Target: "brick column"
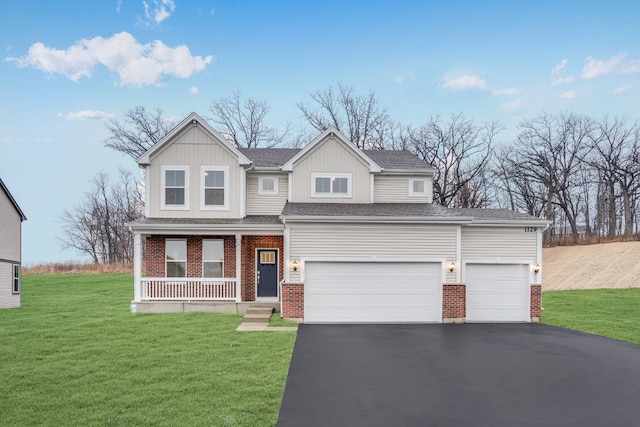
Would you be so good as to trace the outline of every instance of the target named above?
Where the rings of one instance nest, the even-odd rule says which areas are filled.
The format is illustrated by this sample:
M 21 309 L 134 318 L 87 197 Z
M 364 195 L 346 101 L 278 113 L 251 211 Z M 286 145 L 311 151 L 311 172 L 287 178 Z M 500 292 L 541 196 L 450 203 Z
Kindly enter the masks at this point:
M 532 284 L 530 294 L 530 310 L 531 322 L 536 323 L 540 323 L 541 319 L 540 320 L 541 314 L 541 284 Z
M 304 285 L 301 283 L 282 283 L 282 318 L 287 319 L 294 320 L 302 322 L 304 318 Z
M 442 317 L 443 323 L 464 323 L 466 316 L 466 284 L 444 284 L 443 288 Z

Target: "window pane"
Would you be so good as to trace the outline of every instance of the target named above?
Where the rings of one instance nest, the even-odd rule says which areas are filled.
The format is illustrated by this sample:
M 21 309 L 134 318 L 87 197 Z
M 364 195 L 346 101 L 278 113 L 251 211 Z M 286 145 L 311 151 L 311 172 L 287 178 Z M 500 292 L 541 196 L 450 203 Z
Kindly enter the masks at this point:
M 222 261 L 224 257 L 223 241 L 219 240 L 203 240 L 203 260 L 211 261 L 218 260 Z
M 223 277 L 223 262 L 203 262 L 203 277 L 210 277 L 208 278 L 214 277 L 216 278 Z
M 165 188 L 165 205 L 185 205 L 185 192 L 184 188 Z
M 205 205 L 210 206 L 224 206 L 224 189 L 205 189 Z
M 420 180 L 414 180 L 413 183 L 413 192 L 416 193 L 424 193 L 425 191 L 425 185 L 424 181 Z
M 263 178 L 262 181 L 262 190 L 265 191 L 271 192 L 274 191 L 274 179 L 272 178 Z
M 330 193 L 331 191 L 330 182 L 330 178 L 326 177 L 316 177 L 316 182 L 315 186 L 317 194 L 318 193 Z
M 183 187 L 185 184 L 185 171 L 181 170 L 165 170 L 165 185 L 173 187 Z
M 166 263 L 166 267 L 167 271 L 166 273 L 166 277 L 186 277 L 186 262 L 179 262 L 171 261 Z
M 334 178 L 333 181 L 333 193 L 342 193 L 346 194 L 348 192 L 347 187 L 347 178 Z
M 186 260 L 186 240 L 166 240 L 166 260 L 170 261 L 171 260 Z
M 224 171 L 208 170 L 210 171 L 205 171 L 205 188 L 224 188 Z

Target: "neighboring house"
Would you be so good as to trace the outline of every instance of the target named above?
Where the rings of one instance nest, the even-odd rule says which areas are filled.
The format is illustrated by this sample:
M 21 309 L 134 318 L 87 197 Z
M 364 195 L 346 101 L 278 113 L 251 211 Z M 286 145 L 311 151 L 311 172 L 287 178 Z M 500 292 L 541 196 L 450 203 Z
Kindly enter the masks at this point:
M 0 308 L 7 308 L 20 307 L 21 279 L 21 229 L 22 221 L 27 219 L 15 200 L 2 180 L 0 178 Z
M 282 308 L 282 316 L 310 322 L 432 322 L 539 321 L 541 284 L 542 230 L 548 225 L 546 221 L 510 210 L 450 209 L 431 203 L 434 168 L 407 151 L 360 150 L 333 127 L 323 132 L 303 149 L 238 149 L 194 112 L 137 160 L 144 169 L 146 188 L 145 216 L 130 224 L 135 240 L 135 282 L 132 309 L 143 312 L 205 310 L 243 312 L 248 303 L 263 303 Z M 141 271 L 142 242 L 146 245 L 146 272 Z

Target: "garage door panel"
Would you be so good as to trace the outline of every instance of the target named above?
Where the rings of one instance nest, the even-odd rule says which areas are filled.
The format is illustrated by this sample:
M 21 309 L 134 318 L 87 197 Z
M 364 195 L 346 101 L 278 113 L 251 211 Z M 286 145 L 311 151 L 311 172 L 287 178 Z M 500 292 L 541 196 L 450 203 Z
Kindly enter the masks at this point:
M 466 264 L 467 305 L 466 312 L 466 319 L 470 322 L 525 321 L 529 321 L 529 270 L 528 265 L 518 264 Z
M 441 266 L 437 263 L 349 262 L 307 262 L 305 269 L 305 322 L 354 322 L 440 322 L 441 312 Z

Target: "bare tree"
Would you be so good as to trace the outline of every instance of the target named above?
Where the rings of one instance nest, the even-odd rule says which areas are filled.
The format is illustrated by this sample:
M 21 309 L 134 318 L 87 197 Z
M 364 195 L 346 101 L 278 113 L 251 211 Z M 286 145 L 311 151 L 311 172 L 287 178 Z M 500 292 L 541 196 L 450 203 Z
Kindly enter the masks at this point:
M 267 148 L 282 145 L 287 139 L 291 132 L 291 126 L 287 123 L 283 129 L 278 130 L 267 125 L 265 119 L 270 110 L 270 105 L 265 101 L 261 101 L 250 98 L 243 98 L 240 90 L 236 89 L 229 97 L 223 97 L 212 101 L 210 108 L 212 117 L 208 118 L 217 130 L 233 141 L 237 147 L 254 148 Z
M 362 149 L 380 149 L 385 147 L 385 140 L 391 140 L 393 131 L 395 127 L 386 110 L 380 107 L 378 99 L 374 92 L 370 92 L 366 95 L 356 95 L 354 87 L 347 87 L 338 82 L 337 91 L 331 86 L 324 90 L 318 90 L 310 94 L 313 104 L 298 103 L 297 105 L 306 121 L 315 129 L 321 132 L 332 126 L 344 134 L 357 146 Z
M 434 166 L 436 170 L 434 177 L 434 202 L 449 207 L 487 207 L 487 171 L 490 160 L 493 154 L 493 142 L 496 135 L 504 128 L 497 122 L 478 124 L 458 113 L 451 116 L 448 122 L 444 123 L 438 116 L 432 117 L 427 123 L 416 129 L 405 128 L 403 132 L 411 150 L 428 163 Z
M 105 142 L 105 146 L 125 154 L 131 157 L 135 160 L 143 154 L 152 146 L 165 136 L 176 124 L 174 120 L 170 120 L 163 117 L 163 111 L 158 107 L 152 111 L 147 111 L 143 106 L 136 106 L 125 113 L 124 123 L 121 123 L 115 119 L 110 120 L 107 124 L 107 128 L 112 135 Z
M 78 205 L 70 210 L 64 210 L 60 216 L 60 220 L 62 224 L 62 234 L 58 239 L 62 248 L 68 249 L 73 248 L 80 254 L 88 256 L 96 263 L 105 263 L 131 261 L 133 257 L 133 239 L 125 224 L 141 216 L 143 209 L 142 198 L 140 194 L 138 185 L 131 172 L 120 169 L 119 174 L 119 180 L 110 185 L 110 177 L 104 173 L 99 173 L 91 180 L 92 186 L 90 191 L 86 193 Z

